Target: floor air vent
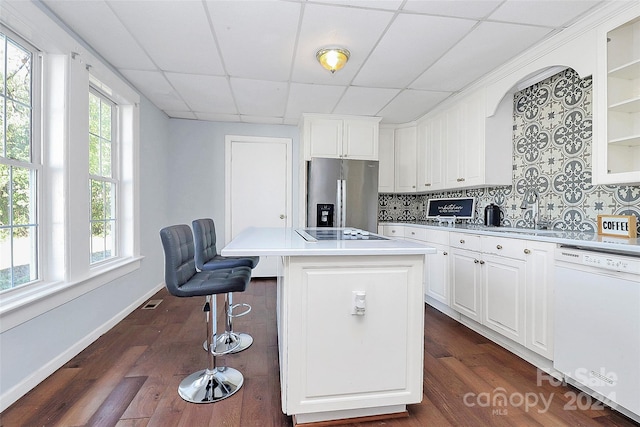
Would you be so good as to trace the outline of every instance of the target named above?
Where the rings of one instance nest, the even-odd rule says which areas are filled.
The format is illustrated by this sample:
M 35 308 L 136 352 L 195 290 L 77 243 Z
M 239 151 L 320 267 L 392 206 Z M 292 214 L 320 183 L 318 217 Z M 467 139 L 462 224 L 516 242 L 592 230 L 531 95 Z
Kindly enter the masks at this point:
M 157 306 L 164 300 L 160 299 L 155 299 L 157 300 L 149 300 L 142 308 L 142 309 L 147 310 L 151 310 L 157 308 Z

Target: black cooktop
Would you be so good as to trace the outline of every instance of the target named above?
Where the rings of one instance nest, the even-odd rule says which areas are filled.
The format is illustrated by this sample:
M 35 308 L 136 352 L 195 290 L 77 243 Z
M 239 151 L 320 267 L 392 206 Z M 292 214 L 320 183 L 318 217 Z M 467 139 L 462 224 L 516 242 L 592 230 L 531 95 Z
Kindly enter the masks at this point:
M 296 230 L 306 241 L 348 240 L 387 240 L 387 238 L 369 233 L 369 232 L 353 228 L 308 228 Z

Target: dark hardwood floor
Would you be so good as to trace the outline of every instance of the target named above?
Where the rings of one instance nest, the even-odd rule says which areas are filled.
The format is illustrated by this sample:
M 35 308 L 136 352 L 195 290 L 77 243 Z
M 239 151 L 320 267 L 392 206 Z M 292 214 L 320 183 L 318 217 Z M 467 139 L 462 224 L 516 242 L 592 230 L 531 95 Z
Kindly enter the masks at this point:
M 177 395 L 177 385 L 187 374 L 206 367 L 207 357 L 201 346 L 205 332 L 202 298 L 175 298 L 163 290 L 153 297 L 164 301 L 154 310 L 137 310 L 0 415 L 0 426 L 231 426 L 292 426 L 292 420 L 281 413 L 275 313 L 275 280 L 254 279 L 247 292 L 234 296 L 234 302 L 247 302 L 254 308 L 250 314 L 235 320 L 234 329 L 252 334 L 255 341 L 251 348 L 239 354 L 218 358 L 218 364 L 238 368 L 246 376 L 243 388 L 230 398 L 214 404 L 197 405 L 185 402 Z M 575 389 L 546 381 L 533 366 L 437 311 L 427 306 L 425 324 L 424 394 L 422 404 L 409 406 L 410 418 L 354 424 L 349 426 L 421 427 L 428 426 L 631 426 L 638 424 L 607 408 L 598 409 L 598 402 L 579 394 Z

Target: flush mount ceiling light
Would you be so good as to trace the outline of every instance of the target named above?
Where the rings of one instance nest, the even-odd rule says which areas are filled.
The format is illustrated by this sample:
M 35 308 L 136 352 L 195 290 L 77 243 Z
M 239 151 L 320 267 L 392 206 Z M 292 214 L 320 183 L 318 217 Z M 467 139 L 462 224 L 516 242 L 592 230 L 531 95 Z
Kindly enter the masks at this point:
M 323 67 L 333 73 L 338 70 L 339 70 L 345 65 L 348 60 L 350 56 L 350 52 L 346 49 L 338 48 L 325 48 L 319 50 L 316 54 L 317 59 Z

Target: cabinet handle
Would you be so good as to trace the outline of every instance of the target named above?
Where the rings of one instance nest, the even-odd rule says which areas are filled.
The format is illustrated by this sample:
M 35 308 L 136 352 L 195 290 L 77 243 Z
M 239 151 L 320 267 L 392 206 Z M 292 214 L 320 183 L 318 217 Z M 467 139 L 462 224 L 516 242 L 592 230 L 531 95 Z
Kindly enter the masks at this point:
M 396 233 L 396 230 L 391 230 L 392 233 Z
M 524 253 L 526 254 L 530 254 L 532 252 L 528 249 L 524 249 Z
M 464 239 L 460 239 L 460 243 L 463 244 L 465 243 L 465 240 Z
M 446 252 L 443 252 L 444 257 L 445 256 L 449 254 L 445 251 Z
M 481 265 L 485 264 L 485 261 L 481 260 L 480 263 Z
M 474 259 L 474 263 L 478 264 L 480 261 L 476 259 Z
M 502 245 L 498 245 L 495 247 L 499 250 L 503 249 L 502 248 Z
M 415 184 L 414 186 L 413 184 L 412 188 L 416 188 Z
M 431 183 L 426 183 L 423 185 L 427 187 L 431 186 Z
M 464 182 L 465 180 L 465 178 L 457 178 L 457 182 Z

